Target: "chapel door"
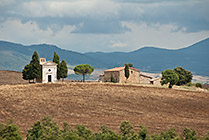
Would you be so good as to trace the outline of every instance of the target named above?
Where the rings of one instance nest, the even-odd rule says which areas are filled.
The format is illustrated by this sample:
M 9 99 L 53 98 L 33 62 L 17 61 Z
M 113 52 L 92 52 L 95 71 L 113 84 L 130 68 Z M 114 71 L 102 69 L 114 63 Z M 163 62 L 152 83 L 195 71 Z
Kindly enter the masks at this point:
M 52 78 L 51 75 L 48 75 L 48 82 L 52 82 Z

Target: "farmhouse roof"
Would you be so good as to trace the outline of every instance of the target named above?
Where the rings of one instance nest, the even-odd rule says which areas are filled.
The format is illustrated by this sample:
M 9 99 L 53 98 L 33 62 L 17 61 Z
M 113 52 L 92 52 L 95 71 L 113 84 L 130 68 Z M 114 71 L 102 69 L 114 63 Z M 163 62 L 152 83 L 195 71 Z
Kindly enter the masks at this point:
M 117 67 L 103 71 L 105 72 L 116 71 L 120 71 L 124 69 L 126 67 Z
M 156 81 L 161 79 L 159 76 L 158 78 L 154 78 L 149 81 Z
M 110 72 L 117 71 L 121 71 L 125 69 L 124 65 L 123 67 L 117 67 L 103 71 L 106 72 Z M 138 69 L 131 67 L 129 67 L 129 69 L 140 72 Z
M 140 76 L 146 77 L 152 79 L 154 78 L 151 76 L 140 73 Z

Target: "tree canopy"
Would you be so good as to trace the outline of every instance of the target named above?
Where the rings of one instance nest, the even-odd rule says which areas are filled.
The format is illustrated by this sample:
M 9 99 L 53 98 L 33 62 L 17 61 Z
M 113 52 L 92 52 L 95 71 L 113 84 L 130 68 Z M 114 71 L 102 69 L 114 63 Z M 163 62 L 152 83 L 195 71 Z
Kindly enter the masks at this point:
M 83 75 L 83 83 L 85 80 L 85 76 L 86 74 L 90 75 L 94 70 L 94 68 L 87 64 L 79 64 L 81 65 L 77 65 L 74 69 L 75 74 L 79 74 Z
M 179 76 L 172 70 L 169 69 L 162 72 L 161 85 L 162 83 L 162 85 L 170 83 L 169 84 L 169 88 L 173 88 L 171 87 L 176 84 L 178 82 L 179 78 Z
M 126 63 L 125 66 L 128 65 L 126 66 L 133 67 L 133 64 L 131 63 Z
M 39 59 L 38 52 L 37 54 L 36 50 L 32 56 L 32 59 L 30 63 L 31 67 L 32 65 L 32 71 L 33 69 L 32 75 L 33 79 L 37 78 L 35 79 L 41 78 L 41 68 Z
M 29 80 L 30 83 L 30 80 L 38 79 L 41 78 L 41 67 L 40 65 L 38 53 L 35 51 L 32 56 L 32 61 L 31 59 L 30 64 L 27 64 L 24 68 L 22 72 L 23 76 L 24 81 L 25 80 Z
M 64 79 L 65 78 L 67 77 L 68 70 L 67 65 L 64 59 L 63 59 L 60 65 L 60 79 L 61 77 L 63 81 Z
M 25 80 L 29 80 L 30 83 L 30 80 L 34 79 L 32 77 L 32 66 L 29 64 L 27 64 L 24 68 L 22 72 L 23 76 L 24 81 Z
M 181 67 L 177 67 L 173 70 L 179 77 L 179 79 L 176 85 L 180 85 L 178 86 L 183 85 L 184 85 L 190 82 L 191 82 L 192 78 L 192 73 L 189 71 L 188 71 Z

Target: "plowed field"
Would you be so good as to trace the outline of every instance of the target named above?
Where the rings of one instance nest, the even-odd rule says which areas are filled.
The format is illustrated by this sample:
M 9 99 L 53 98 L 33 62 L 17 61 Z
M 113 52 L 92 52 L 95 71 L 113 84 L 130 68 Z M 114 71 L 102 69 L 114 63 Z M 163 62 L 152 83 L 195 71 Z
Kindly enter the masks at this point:
M 127 120 L 131 122 L 136 130 L 141 123 L 148 127 L 151 133 L 161 132 L 162 130 L 166 130 L 174 126 L 179 133 L 186 127 L 188 127 L 197 131 L 199 135 L 206 134 L 209 130 L 209 93 L 177 90 L 164 88 L 147 87 L 127 85 L 115 84 L 87 83 L 57 83 L 55 84 L 36 84 L 14 85 L 0 85 L 0 122 L 4 122 L 9 119 L 13 119 L 16 124 L 20 127 L 24 135 L 26 134 L 28 129 L 33 125 L 35 121 L 39 120 L 44 116 L 50 116 L 61 126 L 64 121 L 68 122 L 71 126 L 75 126 L 77 124 L 83 124 L 97 132 L 101 125 L 105 124 L 117 132 L 122 121 Z

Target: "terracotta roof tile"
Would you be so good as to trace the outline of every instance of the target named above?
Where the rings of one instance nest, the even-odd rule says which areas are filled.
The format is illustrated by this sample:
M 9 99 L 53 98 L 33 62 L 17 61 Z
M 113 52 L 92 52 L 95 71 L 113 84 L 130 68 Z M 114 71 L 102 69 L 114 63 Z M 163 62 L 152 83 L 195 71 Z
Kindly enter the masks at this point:
M 116 71 L 120 71 L 124 69 L 126 67 L 117 67 L 103 71 L 105 72 Z

